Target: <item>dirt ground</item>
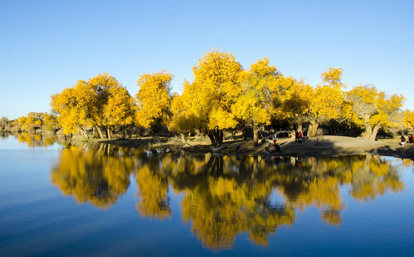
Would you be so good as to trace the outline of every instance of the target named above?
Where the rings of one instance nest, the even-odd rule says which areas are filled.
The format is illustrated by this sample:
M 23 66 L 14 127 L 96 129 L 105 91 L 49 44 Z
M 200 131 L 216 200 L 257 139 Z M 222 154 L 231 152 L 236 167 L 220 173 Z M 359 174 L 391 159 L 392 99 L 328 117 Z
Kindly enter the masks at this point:
M 315 157 L 366 154 L 374 154 L 386 156 L 392 156 L 402 158 L 414 159 L 414 144 L 405 144 L 405 146 L 401 146 L 398 140 L 376 141 L 372 141 L 356 138 L 341 136 L 322 136 L 309 139 L 305 139 L 302 143 L 298 143 L 290 138 L 278 140 L 281 149 L 278 153 L 271 147 L 270 155 L 289 156 Z M 265 152 L 265 147 L 269 145 L 265 143 L 257 147 L 253 147 L 252 142 L 239 142 L 242 153 L 251 154 L 261 154 Z M 237 143 L 229 142 L 229 154 L 232 148 L 235 149 Z
M 405 144 L 405 146 L 401 146 L 398 139 L 390 140 L 369 141 L 364 139 L 341 136 L 322 136 L 309 139 L 305 139 L 302 143 L 297 143 L 291 138 L 282 138 L 278 140 L 280 147 L 280 151 L 276 151 L 274 148 L 269 146 L 269 142 L 266 141 L 257 146 L 253 145 L 252 141 L 234 140 L 230 140 L 223 143 L 226 147 L 216 154 L 234 155 L 238 154 L 257 155 L 265 155 L 265 148 L 269 147 L 271 156 L 272 155 L 285 156 L 320 157 L 365 154 L 375 154 L 385 156 L 390 156 L 414 159 L 414 144 Z M 145 139 L 133 139 L 105 141 L 103 143 L 125 147 L 143 147 L 152 148 L 170 151 L 177 154 L 198 153 L 204 153 L 211 152 L 212 148 L 209 144 L 209 140 L 190 140 L 183 144 L 182 141 L 163 138 L 147 138 Z M 239 144 L 240 150 L 236 150 Z

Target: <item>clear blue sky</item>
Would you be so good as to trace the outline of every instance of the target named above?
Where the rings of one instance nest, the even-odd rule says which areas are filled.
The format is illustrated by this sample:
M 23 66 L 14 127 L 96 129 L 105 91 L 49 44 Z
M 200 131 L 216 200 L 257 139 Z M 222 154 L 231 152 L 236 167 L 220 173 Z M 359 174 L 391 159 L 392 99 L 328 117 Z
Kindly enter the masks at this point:
M 342 67 L 344 71 L 344 81 L 350 88 L 360 83 L 371 84 L 390 94 L 404 94 L 407 99 L 405 107 L 414 110 L 414 85 L 412 77 L 414 73 L 414 1 L 354 1 L 350 0 L 336 1 L 223 1 L 126 1 L 120 0 L 108 1 L 98 0 L 78 1 L 0 0 L 0 115 L 13 119 L 33 111 L 39 112 L 50 111 L 49 101 L 51 95 L 75 84 L 77 80 L 90 78 L 105 72 L 115 77 L 135 96 L 137 89 L 136 82 L 141 74 L 165 70 L 174 74 L 173 91 L 181 92 L 183 79 L 192 80 L 192 68 L 204 54 L 214 48 L 233 53 L 238 61 L 247 69 L 260 58 L 267 57 L 283 74 L 297 78 L 304 78 L 307 83 L 313 86 L 320 82 L 320 74 L 330 67 Z

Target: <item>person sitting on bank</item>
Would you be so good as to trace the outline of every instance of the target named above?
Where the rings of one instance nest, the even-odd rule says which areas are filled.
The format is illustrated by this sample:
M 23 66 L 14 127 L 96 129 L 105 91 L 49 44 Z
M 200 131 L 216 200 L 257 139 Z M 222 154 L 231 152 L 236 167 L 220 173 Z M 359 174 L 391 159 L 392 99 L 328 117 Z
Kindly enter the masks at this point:
M 276 152 L 279 152 L 281 149 L 278 143 L 276 143 L 275 145 L 274 143 L 274 148 Z
M 401 138 L 400 136 L 401 143 L 400 143 L 403 147 L 404 145 L 406 140 L 404 136 L 405 135 L 401 135 Z
M 302 143 L 303 137 L 303 135 L 301 131 L 299 131 L 298 136 L 298 142 L 301 143 Z

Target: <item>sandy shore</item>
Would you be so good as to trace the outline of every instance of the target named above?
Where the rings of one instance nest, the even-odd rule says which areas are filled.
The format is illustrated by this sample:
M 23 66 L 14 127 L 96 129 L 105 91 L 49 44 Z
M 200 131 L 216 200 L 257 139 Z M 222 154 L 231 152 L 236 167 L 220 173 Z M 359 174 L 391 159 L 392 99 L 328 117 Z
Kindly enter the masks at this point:
M 278 152 L 271 148 L 271 155 L 290 156 L 313 157 L 322 157 L 348 155 L 369 154 L 373 154 L 385 156 L 391 156 L 401 158 L 414 158 L 414 144 L 406 144 L 405 146 L 401 146 L 397 140 L 389 141 L 372 141 L 356 138 L 341 136 L 320 136 L 322 137 L 313 138 L 305 140 L 301 143 L 297 143 L 292 139 L 284 139 L 278 140 L 282 151 Z M 251 154 L 261 154 L 265 152 L 266 143 L 254 148 L 251 142 L 241 142 L 242 153 Z M 231 143 L 229 141 L 229 154 L 232 148 L 235 148 L 237 144 Z
M 375 154 L 385 156 L 389 156 L 414 159 L 414 144 L 407 144 L 401 147 L 398 140 L 378 141 L 372 141 L 349 137 L 339 136 L 322 136 L 305 140 L 301 143 L 296 143 L 292 138 L 283 138 L 278 141 L 282 150 L 278 153 L 271 147 L 270 155 L 289 156 L 314 157 L 322 157 L 348 155 L 369 154 Z M 177 154 L 198 153 L 204 153 L 211 152 L 211 147 L 208 141 L 190 141 L 184 144 L 179 141 L 175 141 L 165 138 L 147 138 L 143 139 L 137 139 L 117 140 L 103 141 L 103 143 L 125 147 L 143 147 L 161 149 L 168 149 Z M 255 147 L 251 141 L 235 140 L 223 142 L 226 147 L 219 154 L 236 155 L 236 145 L 240 146 L 239 154 L 256 155 L 264 155 L 269 142 L 265 142 Z

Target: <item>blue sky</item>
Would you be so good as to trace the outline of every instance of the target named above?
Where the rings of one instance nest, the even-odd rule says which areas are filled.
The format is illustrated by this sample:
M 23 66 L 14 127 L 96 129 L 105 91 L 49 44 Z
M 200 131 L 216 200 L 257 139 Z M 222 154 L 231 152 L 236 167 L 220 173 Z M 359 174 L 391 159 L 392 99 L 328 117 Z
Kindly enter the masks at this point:
M 412 77 L 414 69 L 414 1 L 351 1 L 203 1 L 93 1 L 37 1 L 1 0 L 0 8 L 0 115 L 13 119 L 33 111 L 50 111 L 50 96 L 72 86 L 80 79 L 87 79 L 106 72 L 115 77 L 134 95 L 139 91 L 136 82 L 141 74 L 166 70 L 174 75 L 173 91 L 181 92 L 183 79 L 192 80 L 192 68 L 207 51 L 217 49 L 233 53 L 238 61 L 247 69 L 259 59 L 266 57 L 285 75 L 302 78 L 313 87 L 320 82 L 320 74 L 331 67 L 342 67 L 344 71 L 343 81 L 351 88 L 360 83 L 373 85 L 390 94 L 403 94 L 406 98 L 405 107 L 414 110 L 414 85 Z

